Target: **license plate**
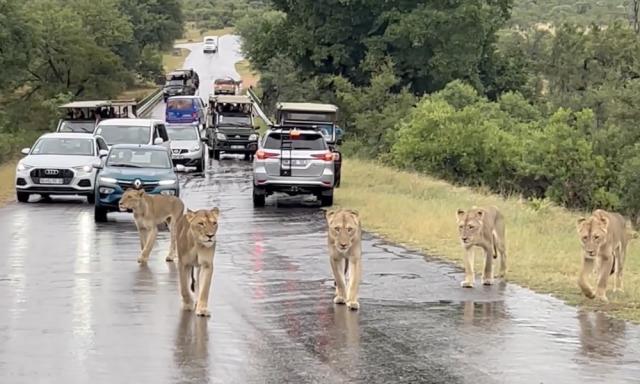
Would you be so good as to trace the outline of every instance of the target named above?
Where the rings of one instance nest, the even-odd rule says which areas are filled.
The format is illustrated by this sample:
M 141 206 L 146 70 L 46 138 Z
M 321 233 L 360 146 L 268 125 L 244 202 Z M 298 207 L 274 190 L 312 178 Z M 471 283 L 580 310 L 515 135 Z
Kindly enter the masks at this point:
M 56 184 L 58 185 L 63 184 L 63 179 L 57 178 L 41 178 L 40 180 L 40 184 Z
M 293 160 L 292 166 L 304 166 L 308 164 L 308 161 L 306 160 Z M 291 162 L 290 160 L 283 160 L 283 165 L 288 166 L 292 163 Z
M 173 158 L 176 159 L 182 159 L 185 157 L 182 155 L 173 155 Z
M 231 149 L 243 149 L 246 148 L 242 145 L 231 145 Z

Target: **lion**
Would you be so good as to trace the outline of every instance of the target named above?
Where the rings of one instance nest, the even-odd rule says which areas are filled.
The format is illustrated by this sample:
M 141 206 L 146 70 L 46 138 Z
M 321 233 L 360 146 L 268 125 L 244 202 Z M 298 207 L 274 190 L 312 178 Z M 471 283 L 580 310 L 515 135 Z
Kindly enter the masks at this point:
M 336 293 L 333 301 L 337 304 L 346 304 L 349 309 L 358 310 L 360 306 L 358 300 L 358 291 L 361 278 L 361 224 L 359 215 L 357 211 L 345 209 L 339 209 L 326 212 L 326 218 L 328 226 L 328 244 L 331 266 L 334 278 L 336 282 Z M 347 271 L 349 276 L 348 290 L 346 286 L 346 279 Z
M 493 259 L 497 259 L 499 253 L 500 259 L 500 271 L 497 277 L 502 278 L 506 276 L 507 268 L 507 257 L 505 245 L 505 227 L 504 218 L 496 206 L 492 206 L 484 208 L 475 206 L 468 210 L 458 209 L 456 214 L 459 236 L 462 245 L 466 252 L 464 259 L 465 271 L 465 279 L 461 282 L 461 286 L 465 288 L 472 288 L 475 283 L 473 247 L 478 247 L 484 250 L 485 254 L 485 259 L 482 280 L 483 285 L 492 285 L 494 281 L 493 270 Z
M 638 237 L 637 232 L 633 231 L 628 221 L 620 214 L 599 209 L 595 209 L 590 217 L 586 218 L 582 217 L 577 220 L 577 231 L 583 248 L 582 267 L 578 282 L 579 287 L 585 296 L 591 299 L 595 298 L 607 302 L 606 290 L 609 276 L 615 273 L 614 278 L 614 292 L 623 291 L 623 270 L 627 246 L 631 240 Z M 587 280 L 594 267 L 595 263 L 597 268 L 597 286 L 595 292 Z
M 177 226 L 177 245 L 180 291 L 184 310 L 190 311 L 194 309 L 194 301 L 190 292 L 195 292 L 195 282 L 194 270 L 197 266 L 199 271 L 198 281 L 199 291 L 197 295 L 197 302 L 195 308 L 197 316 L 210 316 L 208 309 L 208 299 L 213 276 L 214 258 L 218 225 L 219 208 L 208 210 L 189 211 L 178 219 Z M 191 284 L 189 289 L 189 276 L 191 276 Z
M 173 261 L 176 251 L 175 224 L 184 211 L 184 203 L 178 198 L 173 196 L 155 195 L 146 194 L 144 190 L 128 188 L 120 199 L 119 206 L 121 211 L 129 210 L 133 211 L 134 218 L 140 237 L 141 253 L 137 261 L 142 264 L 147 263 L 150 254 L 155 243 L 158 231 L 158 225 L 167 223 L 171 234 L 171 239 L 169 252 L 165 260 L 169 262 Z

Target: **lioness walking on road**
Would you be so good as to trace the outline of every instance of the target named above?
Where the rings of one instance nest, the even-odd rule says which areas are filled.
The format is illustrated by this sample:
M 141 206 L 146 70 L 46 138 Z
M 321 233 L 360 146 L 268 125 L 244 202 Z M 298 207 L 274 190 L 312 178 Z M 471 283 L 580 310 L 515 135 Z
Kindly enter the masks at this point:
M 614 274 L 614 291 L 623 291 L 623 270 L 627 246 L 630 240 L 638 237 L 637 233 L 629 228 L 629 224 L 622 215 L 597 208 L 589 218 L 580 218 L 577 222 L 577 230 L 583 249 L 582 268 L 578 282 L 580 288 L 585 296 L 592 299 L 596 298 L 607 302 L 606 292 L 609 275 Z M 597 286 L 595 292 L 587 280 L 592 271 L 596 260 L 598 265 L 597 278 Z
M 355 310 L 359 309 L 358 294 L 359 285 L 361 280 L 361 225 L 358 212 L 352 210 L 342 209 L 331 211 L 327 211 L 326 216 L 328 227 L 328 244 L 331 268 L 336 282 L 336 293 L 334 299 L 334 303 L 339 304 L 346 304 L 349 309 Z M 349 276 L 348 289 L 346 279 L 347 272 Z
M 216 244 L 216 235 L 218 227 L 219 208 L 214 208 L 210 210 L 199 210 L 195 212 L 190 210 L 178 219 L 177 226 L 177 246 L 180 293 L 182 297 L 183 309 L 190 311 L 194 309 L 194 301 L 191 294 L 195 289 L 194 269 L 198 266 L 198 284 L 199 290 L 195 309 L 198 316 L 210 316 L 208 309 L 208 299 L 213 275 L 214 259 Z M 188 281 L 191 276 L 191 282 Z
M 473 247 L 478 247 L 484 250 L 485 254 L 485 260 L 482 281 L 483 285 L 489 285 L 493 284 L 493 260 L 500 256 L 500 271 L 498 277 L 505 277 L 507 269 L 507 258 L 505 246 L 505 228 L 504 219 L 497 207 L 493 206 L 482 208 L 473 206 L 469 211 L 458 209 L 456 215 L 460 240 L 466 252 L 464 259 L 465 271 L 465 279 L 461 282 L 461 286 L 467 288 L 472 288 L 475 282 L 474 265 L 474 258 Z
M 119 204 L 120 210 L 132 210 L 140 238 L 141 253 L 138 259 L 138 263 L 146 263 L 155 243 L 158 231 L 158 225 L 168 222 L 171 238 L 169 253 L 166 257 L 166 261 L 173 261 L 176 253 L 176 237 L 175 224 L 184 211 L 184 203 L 178 198 L 173 196 L 153 195 L 146 194 L 144 190 L 130 189 L 125 192 L 120 200 Z

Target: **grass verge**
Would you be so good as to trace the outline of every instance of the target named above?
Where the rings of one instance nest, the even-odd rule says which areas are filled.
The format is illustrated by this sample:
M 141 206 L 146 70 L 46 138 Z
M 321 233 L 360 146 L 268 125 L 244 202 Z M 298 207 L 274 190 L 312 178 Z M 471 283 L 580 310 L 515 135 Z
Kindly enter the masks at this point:
M 254 71 L 251 67 L 250 63 L 246 60 L 242 60 L 235 64 L 235 68 L 241 78 L 243 83 L 243 87 L 245 90 L 251 87 L 256 88 L 258 84 L 260 78 L 258 72 Z
M 5 205 L 10 202 L 15 200 L 15 170 L 17 161 L 8 161 L 0 165 L 0 207 Z
M 150 94 L 158 89 L 158 86 L 151 84 L 141 84 L 129 89 L 124 91 L 119 95 L 118 99 L 130 100 L 132 99 L 138 102 L 143 99 Z
M 190 50 L 182 48 L 175 48 L 174 50 L 168 53 L 163 54 L 163 66 L 166 73 L 173 71 L 182 67 L 186 59 L 190 52 Z
M 576 283 L 580 267 L 581 249 L 575 228 L 575 222 L 580 215 L 552 205 L 530 203 L 514 198 L 503 199 L 495 195 L 481 193 L 468 188 L 459 187 L 422 175 L 400 171 L 364 160 L 346 159 L 343 168 L 342 186 L 336 192 L 337 205 L 358 209 L 366 229 L 377 233 L 391 240 L 405 244 L 462 266 L 463 251 L 458 241 L 455 214 L 457 208 L 467 208 L 473 205 L 496 205 L 506 217 L 506 240 L 509 270 L 507 280 L 541 293 L 547 293 L 564 300 L 570 304 L 608 312 L 616 317 L 640 323 L 640 244 L 637 240 L 630 244 L 625 265 L 625 293 L 608 292 L 609 304 L 603 304 L 587 299 L 581 295 Z M 481 262 L 480 257 L 476 257 L 476 275 L 480 270 Z
M 177 44 L 182 43 L 197 42 L 201 42 L 205 36 L 221 36 L 231 34 L 233 34 L 234 30 L 232 27 L 228 27 L 220 29 L 205 30 L 201 30 L 196 27 L 194 23 L 187 23 L 185 31 L 183 38 L 179 39 L 174 42 Z

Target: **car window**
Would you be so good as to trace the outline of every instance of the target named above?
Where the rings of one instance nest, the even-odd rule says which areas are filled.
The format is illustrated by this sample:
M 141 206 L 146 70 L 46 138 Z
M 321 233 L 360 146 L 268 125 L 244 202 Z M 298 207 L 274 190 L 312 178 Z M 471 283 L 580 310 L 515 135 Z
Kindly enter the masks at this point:
M 65 155 L 88 156 L 94 156 L 94 144 L 93 139 L 89 138 L 88 139 L 70 138 L 41 138 L 35 145 L 30 155 Z
M 291 140 L 293 150 L 323 150 L 327 149 L 326 143 L 322 136 L 316 133 L 303 133 L 297 136 L 291 137 L 289 133 L 270 133 L 265 140 L 264 148 L 269 149 L 281 149 L 281 140 Z
M 118 144 L 149 144 L 150 128 L 152 127 L 146 126 L 109 125 L 105 125 L 103 126 L 98 126 L 95 133 L 103 137 L 107 144 L 111 145 Z
M 172 127 L 167 127 L 167 129 L 170 140 L 182 140 L 195 141 L 199 140 L 198 134 L 198 130 L 193 126 L 170 126 Z
M 106 143 L 102 138 L 98 137 L 96 141 L 97 141 L 99 150 L 108 150 L 108 147 Z
M 164 124 L 158 124 L 157 129 L 158 127 L 158 131 L 159 137 L 161 137 L 165 143 L 169 141 L 169 137 L 167 132 L 166 127 Z
M 153 168 L 164 169 L 171 168 L 171 161 L 167 152 L 162 150 L 137 149 L 123 148 L 112 149 L 112 150 L 107 161 L 107 166 L 116 167 L 141 168 Z
M 93 133 L 95 126 L 95 121 L 71 121 L 67 120 L 61 122 L 58 132 L 63 132 L 87 133 Z
M 181 99 L 169 99 L 167 103 L 167 109 L 183 111 L 181 110 L 190 110 L 194 109 L 194 104 L 193 99 L 183 98 L 179 98 Z
M 165 83 L 166 86 L 182 86 L 184 84 L 183 80 L 179 80 L 175 79 L 177 80 L 170 80 Z

